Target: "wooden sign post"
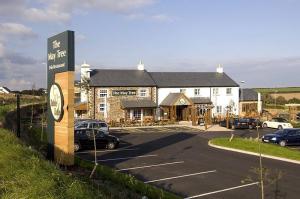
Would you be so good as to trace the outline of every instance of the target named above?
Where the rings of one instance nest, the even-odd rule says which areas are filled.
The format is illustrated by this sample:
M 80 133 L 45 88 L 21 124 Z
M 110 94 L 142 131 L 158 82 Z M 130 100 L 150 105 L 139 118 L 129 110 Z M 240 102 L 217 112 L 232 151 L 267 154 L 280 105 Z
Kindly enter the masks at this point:
M 74 164 L 74 61 L 74 31 L 66 31 L 49 38 L 48 39 L 47 68 L 48 85 L 47 88 L 48 93 L 47 104 L 47 109 L 48 115 L 47 120 L 48 124 L 47 128 L 48 136 L 48 159 L 52 160 L 61 165 L 69 166 Z

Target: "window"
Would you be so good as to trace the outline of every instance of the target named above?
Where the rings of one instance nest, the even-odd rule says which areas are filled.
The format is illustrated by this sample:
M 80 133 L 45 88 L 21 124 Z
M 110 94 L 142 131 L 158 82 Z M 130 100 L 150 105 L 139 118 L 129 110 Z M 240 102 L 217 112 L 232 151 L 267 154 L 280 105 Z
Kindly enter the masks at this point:
M 134 109 L 133 114 L 133 115 L 134 118 L 132 119 L 137 120 L 141 120 L 141 109 Z
M 88 123 L 82 123 L 78 125 L 77 128 L 87 128 L 88 127 Z
M 217 88 L 213 88 L 213 95 L 219 95 L 219 89 Z
M 227 95 L 231 95 L 232 93 L 232 88 L 226 88 L 226 93 Z
M 104 103 L 100 103 L 99 106 L 99 111 L 101 112 L 105 112 L 106 107 Z
M 107 90 L 106 89 L 102 89 L 100 90 L 99 91 L 99 96 L 100 98 L 104 98 L 108 96 L 107 94 Z
M 222 113 L 222 106 L 216 106 L 217 109 L 217 113 Z
M 198 88 L 196 89 L 194 89 L 194 95 L 196 96 L 200 96 L 200 89 Z
M 180 93 L 186 93 L 186 89 L 180 89 Z
M 139 92 L 139 96 L 142 97 L 147 97 L 147 89 L 140 89 Z

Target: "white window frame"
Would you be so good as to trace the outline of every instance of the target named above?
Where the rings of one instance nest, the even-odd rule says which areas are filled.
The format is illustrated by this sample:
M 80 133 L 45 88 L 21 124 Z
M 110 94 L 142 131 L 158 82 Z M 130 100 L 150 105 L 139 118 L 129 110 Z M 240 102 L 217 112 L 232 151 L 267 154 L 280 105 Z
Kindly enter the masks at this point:
M 99 111 L 100 113 L 104 113 L 106 110 L 106 104 L 104 103 L 100 103 L 99 106 Z
M 219 95 L 219 88 L 213 88 L 213 95 L 216 95 L 214 96 Z
M 99 96 L 98 94 L 99 98 L 107 98 L 108 96 L 108 89 L 99 89 Z
M 133 114 L 132 115 L 135 120 L 141 120 L 142 118 L 142 109 L 133 109 Z
M 232 88 L 226 88 L 226 95 L 232 95 Z M 229 89 L 230 91 L 228 94 Z
M 180 93 L 184 93 L 185 94 L 187 89 L 183 88 L 181 88 L 180 91 Z
M 148 97 L 148 89 L 144 88 L 140 88 L 142 89 L 139 89 L 139 97 Z
M 201 89 L 199 88 L 195 88 L 194 91 L 194 95 L 196 96 L 200 96 L 201 94 Z
M 222 113 L 222 107 L 223 106 L 219 105 L 217 106 L 216 107 L 216 112 L 218 113 Z

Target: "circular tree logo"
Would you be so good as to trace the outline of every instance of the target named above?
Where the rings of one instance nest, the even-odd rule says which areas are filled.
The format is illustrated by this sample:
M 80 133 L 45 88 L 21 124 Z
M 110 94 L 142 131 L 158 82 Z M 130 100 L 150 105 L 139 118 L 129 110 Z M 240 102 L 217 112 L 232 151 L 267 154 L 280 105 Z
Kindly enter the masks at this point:
M 52 115 L 55 121 L 59 121 L 62 119 L 63 115 L 63 110 L 64 100 L 62 92 L 60 86 L 57 84 L 53 84 L 50 89 L 50 95 L 49 93 L 50 102 L 50 106 Z

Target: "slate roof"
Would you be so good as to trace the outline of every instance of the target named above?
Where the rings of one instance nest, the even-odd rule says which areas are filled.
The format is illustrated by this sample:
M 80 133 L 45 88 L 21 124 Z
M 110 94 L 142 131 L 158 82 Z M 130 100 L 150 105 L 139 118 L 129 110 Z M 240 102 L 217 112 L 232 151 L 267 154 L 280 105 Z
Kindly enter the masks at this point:
M 209 99 L 211 98 L 205 97 L 192 97 L 190 98 L 193 103 L 196 104 L 212 104 L 211 100 Z
M 240 89 L 240 101 L 257 101 L 258 99 L 258 93 L 253 89 Z
M 160 103 L 160 106 L 173 106 L 179 99 L 180 98 L 184 98 L 190 103 L 192 103 L 190 99 L 186 97 L 183 93 L 169 93 L 167 97 Z
M 207 72 L 152 72 L 136 70 L 125 70 L 103 69 L 98 69 L 96 70 L 92 70 L 91 75 L 91 79 L 90 86 L 113 87 L 123 87 L 125 86 L 130 87 L 153 86 L 170 88 L 175 87 L 236 87 L 240 86 L 225 73 Z
M 126 86 L 128 87 L 133 86 L 131 87 L 151 86 L 156 86 L 155 82 L 153 80 L 149 74 L 146 70 L 142 71 L 138 70 L 123 70 L 103 69 L 99 69 L 97 70 L 93 70 L 91 73 L 91 77 L 90 86 L 112 87 L 122 87 Z
M 158 87 L 238 87 L 239 85 L 226 74 L 225 73 L 207 72 L 150 72 L 150 74 Z
M 124 108 L 155 108 L 157 107 L 156 103 L 151 100 L 121 100 L 121 107 Z

